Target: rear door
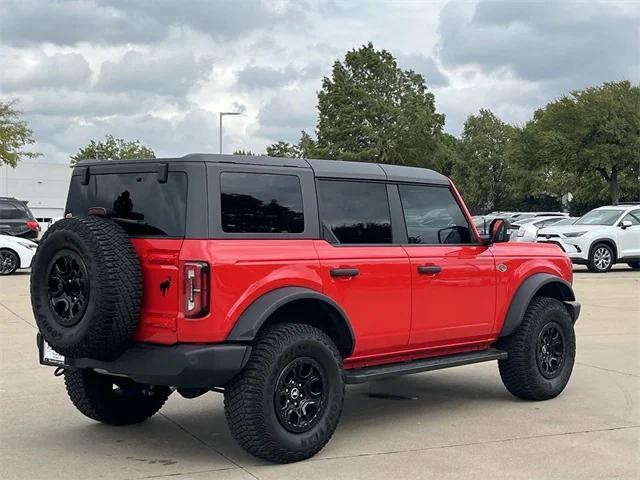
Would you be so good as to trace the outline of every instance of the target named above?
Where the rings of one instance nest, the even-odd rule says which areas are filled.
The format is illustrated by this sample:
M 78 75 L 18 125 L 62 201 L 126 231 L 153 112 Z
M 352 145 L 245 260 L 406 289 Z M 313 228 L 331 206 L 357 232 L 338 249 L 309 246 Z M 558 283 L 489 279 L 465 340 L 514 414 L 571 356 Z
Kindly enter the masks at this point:
M 405 247 L 410 259 L 413 297 L 410 345 L 414 348 L 448 346 L 486 340 L 492 332 L 495 314 L 496 286 L 496 271 L 493 256 L 488 247 L 477 244 L 466 218 L 449 186 L 414 185 L 398 185 L 409 243 Z
M 324 292 L 344 308 L 351 322 L 356 338 L 353 358 L 396 351 L 405 348 L 409 338 L 411 315 L 411 297 L 409 261 L 406 253 L 400 245 L 394 245 L 387 185 L 382 182 L 325 179 L 317 182 L 320 219 L 324 239 L 315 241 L 321 267 Z

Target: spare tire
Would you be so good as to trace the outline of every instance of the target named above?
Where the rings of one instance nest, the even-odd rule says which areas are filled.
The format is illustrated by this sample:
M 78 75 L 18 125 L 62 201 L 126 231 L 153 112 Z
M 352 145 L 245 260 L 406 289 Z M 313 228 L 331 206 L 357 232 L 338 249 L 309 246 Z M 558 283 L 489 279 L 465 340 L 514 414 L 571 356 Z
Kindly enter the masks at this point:
M 85 357 L 108 360 L 123 350 L 129 341 L 139 320 L 142 297 L 142 277 L 140 263 L 132 244 L 123 229 L 111 220 L 96 216 L 65 218 L 53 224 L 48 230 L 41 241 L 32 267 L 31 278 L 31 296 L 33 312 L 40 332 L 51 347 L 62 355 L 73 358 Z

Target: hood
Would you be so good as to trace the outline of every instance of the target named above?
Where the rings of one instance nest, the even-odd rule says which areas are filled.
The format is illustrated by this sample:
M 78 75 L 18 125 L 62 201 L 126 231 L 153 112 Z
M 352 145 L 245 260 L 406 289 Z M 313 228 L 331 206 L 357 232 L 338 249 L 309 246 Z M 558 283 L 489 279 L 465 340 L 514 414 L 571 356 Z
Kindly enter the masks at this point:
M 600 230 L 608 227 L 603 225 L 577 225 L 574 224 L 570 225 L 550 226 L 538 230 L 538 235 L 551 234 L 557 234 L 577 232 L 588 231 Z
M 37 247 L 36 243 L 24 238 L 4 234 L 0 234 L 0 246 L 4 245 L 8 246 L 13 245 L 26 245 L 28 244 Z

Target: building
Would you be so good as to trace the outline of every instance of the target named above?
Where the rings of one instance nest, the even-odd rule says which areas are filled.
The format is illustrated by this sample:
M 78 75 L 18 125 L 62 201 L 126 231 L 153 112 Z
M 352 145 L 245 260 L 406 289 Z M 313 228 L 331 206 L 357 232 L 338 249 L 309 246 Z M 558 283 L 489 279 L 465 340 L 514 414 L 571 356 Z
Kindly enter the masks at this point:
M 6 165 L 0 166 L 0 196 L 14 197 L 28 202 L 27 204 L 33 214 L 40 223 L 45 222 L 52 218 L 63 216 L 70 178 L 73 171 L 68 164 L 51 163 L 41 159 L 32 159 L 20 162 L 17 167 L 13 168 Z

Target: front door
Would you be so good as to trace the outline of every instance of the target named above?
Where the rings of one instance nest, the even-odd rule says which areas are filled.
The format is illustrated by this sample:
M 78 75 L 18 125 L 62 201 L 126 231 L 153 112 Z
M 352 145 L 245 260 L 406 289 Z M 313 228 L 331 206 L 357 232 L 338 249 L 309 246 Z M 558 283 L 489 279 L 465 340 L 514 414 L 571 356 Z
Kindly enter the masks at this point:
M 624 221 L 631 221 L 631 226 L 623 228 L 621 226 L 617 234 L 618 240 L 618 257 L 629 258 L 640 258 L 640 209 L 636 210 L 633 210 L 623 217 L 620 224 Z
M 401 246 L 393 244 L 387 189 L 384 183 L 336 180 L 318 180 L 319 210 L 324 239 L 315 242 L 321 266 L 324 293 L 334 299 L 346 312 L 355 334 L 356 342 L 352 358 L 393 352 L 405 348 L 409 338 L 411 315 L 411 278 L 407 254 Z
M 404 247 L 409 255 L 413 293 L 410 344 L 412 348 L 443 347 L 485 341 L 490 337 L 494 325 L 497 275 L 493 255 L 488 247 L 477 245 L 466 218 L 450 188 L 445 186 L 413 185 L 399 185 L 409 244 Z

